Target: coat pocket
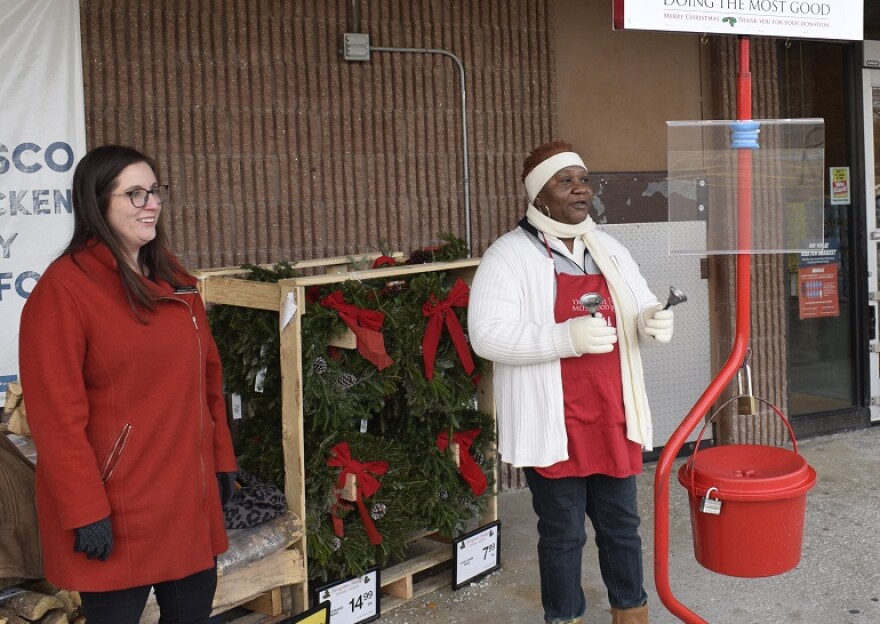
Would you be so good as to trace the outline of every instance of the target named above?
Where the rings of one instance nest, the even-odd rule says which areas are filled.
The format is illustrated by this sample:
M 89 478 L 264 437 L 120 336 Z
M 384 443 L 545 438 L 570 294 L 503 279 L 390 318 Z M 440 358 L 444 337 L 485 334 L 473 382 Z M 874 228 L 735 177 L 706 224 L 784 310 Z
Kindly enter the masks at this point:
M 101 476 L 102 482 L 106 484 L 110 480 L 119 464 L 126 447 L 128 439 L 130 435 L 132 427 L 128 422 L 122 428 L 114 441 L 101 469 Z

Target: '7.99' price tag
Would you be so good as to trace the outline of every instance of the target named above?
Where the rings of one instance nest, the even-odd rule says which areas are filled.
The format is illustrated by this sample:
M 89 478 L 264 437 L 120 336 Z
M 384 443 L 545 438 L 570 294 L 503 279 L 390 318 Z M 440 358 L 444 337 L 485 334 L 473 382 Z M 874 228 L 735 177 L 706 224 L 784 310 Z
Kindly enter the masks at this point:
M 362 576 L 329 584 L 317 589 L 317 602 L 330 602 L 330 624 L 359 624 L 377 619 L 380 614 L 380 597 L 379 568 L 373 568 Z
M 500 568 L 500 521 L 495 521 L 458 538 L 453 543 L 454 575 L 452 589 L 456 590 L 469 583 Z

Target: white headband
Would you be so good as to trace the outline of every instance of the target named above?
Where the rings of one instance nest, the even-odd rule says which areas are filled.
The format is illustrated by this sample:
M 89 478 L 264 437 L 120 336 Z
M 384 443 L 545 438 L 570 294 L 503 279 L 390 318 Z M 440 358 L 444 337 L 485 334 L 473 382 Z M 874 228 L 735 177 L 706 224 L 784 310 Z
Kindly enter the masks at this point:
M 564 168 L 571 166 L 579 166 L 588 169 L 579 155 L 573 152 L 562 152 L 552 156 L 538 164 L 526 177 L 524 182 L 530 202 L 533 202 L 544 186 L 557 172 Z

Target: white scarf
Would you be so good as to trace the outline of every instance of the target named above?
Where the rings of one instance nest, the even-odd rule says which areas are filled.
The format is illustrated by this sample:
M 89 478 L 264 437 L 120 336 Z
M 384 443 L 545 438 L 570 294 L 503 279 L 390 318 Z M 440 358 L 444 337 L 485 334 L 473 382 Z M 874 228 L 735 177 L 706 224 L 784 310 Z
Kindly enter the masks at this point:
M 628 439 L 652 450 L 651 417 L 646 397 L 642 364 L 638 344 L 638 320 L 640 311 L 635 308 L 635 299 L 626 292 L 629 288 L 618 268 L 616 259 L 608 254 L 596 235 L 596 226 L 590 216 L 579 224 L 565 224 L 552 219 L 542 213 L 530 203 L 526 215 L 527 219 L 541 231 L 561 239 L 581 238 L 594 261 L 607 282 L 618 320 L 617 332 L 621 366 L 623 393 Z

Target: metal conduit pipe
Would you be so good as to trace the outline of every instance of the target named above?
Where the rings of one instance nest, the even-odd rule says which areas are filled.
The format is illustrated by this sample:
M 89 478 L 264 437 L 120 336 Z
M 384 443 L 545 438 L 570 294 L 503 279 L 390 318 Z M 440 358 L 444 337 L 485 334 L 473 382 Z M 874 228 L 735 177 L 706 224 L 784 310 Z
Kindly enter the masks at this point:
M 348 18 L 348 28 L 347 32 L 360 32 L 360 7 L 359 0 L 350 0 L 347 14 Z
M 375 46 L 370 45 L 368 50 L 379 52 L 415 53 L 422 54 L 438 54 L 451 58 L 457 65 L 460 77 L 461 99 L 461 112 L 463 147 L 462 165 L 463 169 L 463 188 L 465 207 L 466 244 L 469 258 L 472 254 L 470 194 L 469 187 L 468 140 L 466 106 L 466 96 L 465 73 L 463 64 L 459 57 L 448 51 L 440 49 Z

